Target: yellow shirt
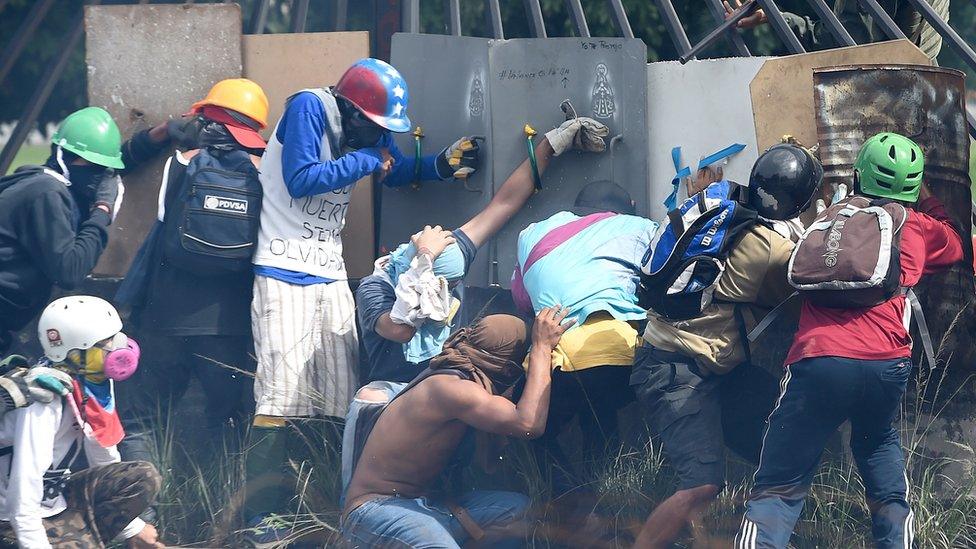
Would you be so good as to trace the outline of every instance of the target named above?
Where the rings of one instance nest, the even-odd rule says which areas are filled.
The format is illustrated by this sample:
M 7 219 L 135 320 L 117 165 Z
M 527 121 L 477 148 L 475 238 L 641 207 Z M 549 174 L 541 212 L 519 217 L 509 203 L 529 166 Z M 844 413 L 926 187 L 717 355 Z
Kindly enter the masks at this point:
M 636 349 L 640 344 L 640 336 L 634 326 L 627 322 L 615 319 L 608 313 L 597 313 L 589 316 L 583 324 L 572 328 L 564 333 L 559 343 L 552 353 L 552 366 L 565 371 L 578 371 L 599 366 L 632 366 Z

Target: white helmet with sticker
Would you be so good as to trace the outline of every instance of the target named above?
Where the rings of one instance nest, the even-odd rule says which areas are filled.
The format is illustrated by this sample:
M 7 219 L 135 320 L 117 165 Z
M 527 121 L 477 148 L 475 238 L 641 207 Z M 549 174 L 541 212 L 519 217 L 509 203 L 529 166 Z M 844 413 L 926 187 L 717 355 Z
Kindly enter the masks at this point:
M 52 302 L 44 309 L 38 324 L 38 336 L 46 357 L 55 362 L 62 362 L 71 350 L 86 350 L 94 346 L 98 342 L 114 336 L 122 330 L 122 322 L 116 309 L 106 300 L 92 296 L 79 295 L 60 298 Z

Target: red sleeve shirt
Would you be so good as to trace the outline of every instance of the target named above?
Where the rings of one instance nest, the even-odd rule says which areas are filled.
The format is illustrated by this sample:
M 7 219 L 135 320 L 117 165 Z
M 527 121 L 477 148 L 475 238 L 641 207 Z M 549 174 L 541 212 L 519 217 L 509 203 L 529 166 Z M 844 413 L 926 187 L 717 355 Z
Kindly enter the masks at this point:
M 803 303 L 797 332 L 785 363 L 790 364 L 806 358 L 828 356 L 868 360 L 882 360 L 910 357 L 912 341 L 906 326 L 906 298 L 900 294 L 874 307 L 846 309 L 830 308 L 814 305 L 807 300 Z M 914 287 L 922 276 L 940 271 L 963 259 L 962 240 L 953 227 L 942 203 L 936 197 L 930 197 L 918 204 L 917 211 L 910 210 L 901 234 L 900 282 L 903 287 Z

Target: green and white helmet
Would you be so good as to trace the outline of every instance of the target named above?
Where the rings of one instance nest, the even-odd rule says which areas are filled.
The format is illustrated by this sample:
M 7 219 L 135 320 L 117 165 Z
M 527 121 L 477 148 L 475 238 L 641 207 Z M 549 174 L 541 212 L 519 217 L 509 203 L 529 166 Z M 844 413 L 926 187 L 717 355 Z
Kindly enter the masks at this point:
M 854 165 L 855 174 L 861 193 L 874 197 L 890 199 L 907 202 L 917 202 L 923 179 L 924 165 L 924 156 L 920 146 L 907 137 L 894 133 L 884 132 L 871 137 L 862 145 Z

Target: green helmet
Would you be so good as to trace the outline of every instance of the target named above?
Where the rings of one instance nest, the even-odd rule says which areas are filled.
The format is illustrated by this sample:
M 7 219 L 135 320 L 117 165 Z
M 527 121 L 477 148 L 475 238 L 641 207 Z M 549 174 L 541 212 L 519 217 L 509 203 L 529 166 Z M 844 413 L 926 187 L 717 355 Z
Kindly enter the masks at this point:
M 855 174 L 861 193 L 871 196 L 909 202 L 917 201 L 922 181 L 924 164 L 924 156 L 920 147 L 912 140 L 899 134 L 884 132 L 871 137 L 862 145 L 854 165 Z
M 121 151 L 121 134 L 116 124 L 109 113 L 103 109 L 96 107 L 86 107 L 71 114 L 64 119 L 52 139 L 54 144 L 81 157 L 94 164 L 112 168 L 120 169 L 124 168 Z

